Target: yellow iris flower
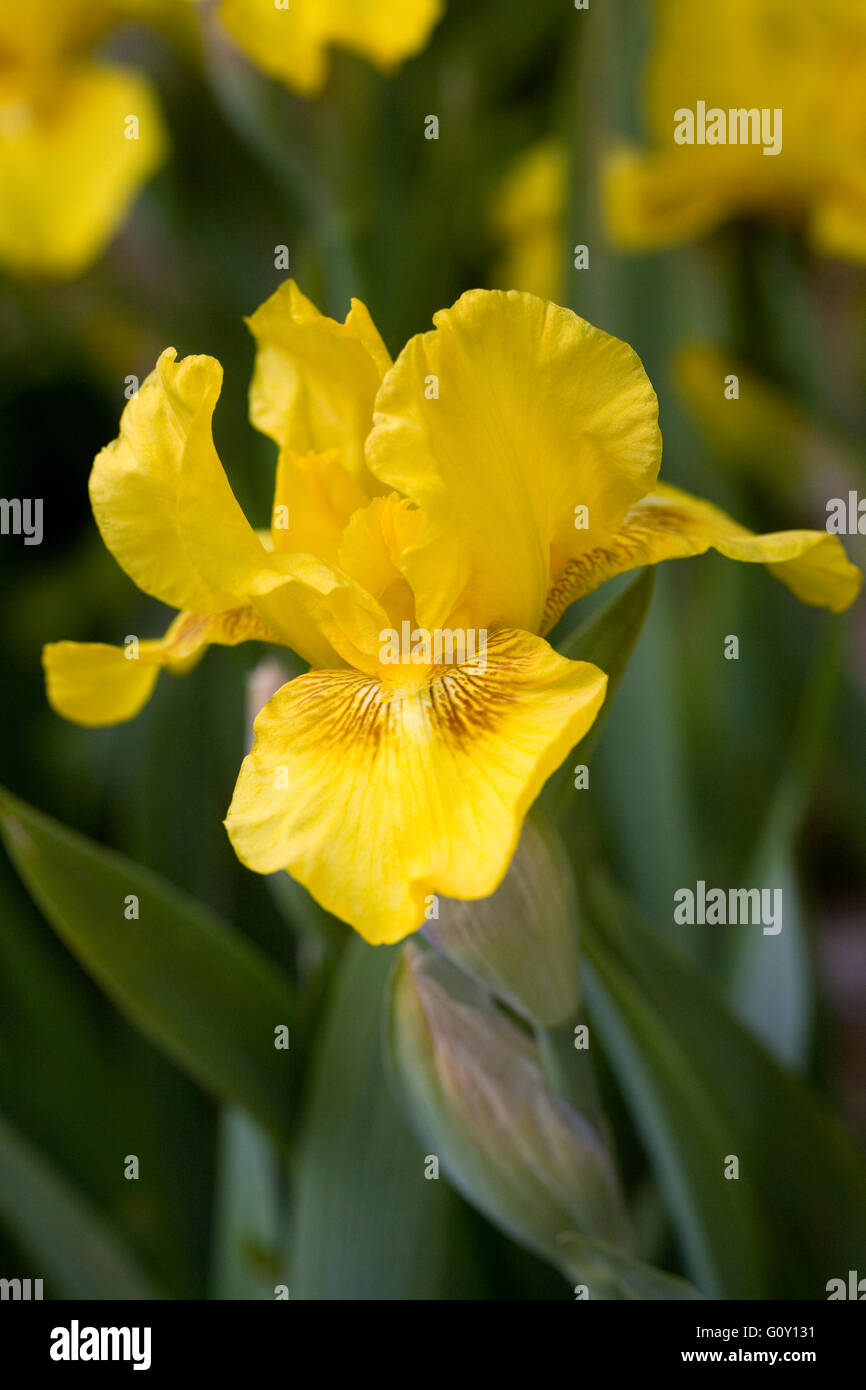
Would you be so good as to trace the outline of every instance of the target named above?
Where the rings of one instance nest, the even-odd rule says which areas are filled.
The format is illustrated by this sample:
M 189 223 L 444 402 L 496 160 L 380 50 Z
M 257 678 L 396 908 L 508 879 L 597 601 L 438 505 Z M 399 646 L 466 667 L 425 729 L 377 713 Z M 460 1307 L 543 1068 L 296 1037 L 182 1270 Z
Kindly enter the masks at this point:
M 605 176 L 610 235 L 623 246 L 648 249 L 688 241 L 739 215 L 758 214 L 804 223 L 812 244 L 819 252 L 859 261 L 866 259 L 866 6 L 856 0 L 657 0 L 655 36 L 647 73 L 646 110 L 651 146 L 647 153 L 624 148 L 610 158 Z M 699 100 L 707 111 L 756 111 L 779 112 L 780 152 L 765 156 L 761 143 L 697 144 L 674 143 L 674 114 L 682 109 L 696 112 Z
M 126 67 L 96 61 L 89 52 L 112 26 L 150 10 L 152 0 L 0 0 L 0 264 L 14 273 L 74 277 L 98 257 L 124 217 L 136 192 L 162 160 L 165 142 L 161 117 L 149 84 Z
M 271 0 L 221 0 L 219 11 L 222 22 L 240 48 L 265 71 L 307 97 L 320 92 L 327 78 L 329 48 L 334 44 L 361 54 L 387 72 L 422 49 L 444 10 L 444 0 L 292 0 L 288 3 Z
M 528 809 L 545 781 L 590 726 L 604 699 L 606 676 L 593 665 L 564 659 L 543 639 L 566 607 L 613 575 L 656 561 L 715 549 L 738 560 L 763 562 L 803 600 L 839 611 L 854 599 L 861 579 L 836 537 L 810 530 L 755 536 L 712 506 L 658 481 L 661 447 L 656 396 L 634 350 L 566 310 L 526 293 L 474 290 L 434 317 L 435 330 L 412 338 L 393 365 L 366 308 L 356 300 L 343 324 L 324 316 L 288 281 L 251 318 L 258 351 L 250 401 L 252 422 L 279 446 L 271 530 L 259 535 L 242 514 L 214 448 L 211 424 L 222 372 L 214 358 L 166 353 L 123 413 L 119 438 L 97 455 L 90 483 L 93 510 L 105 543 L 139 588 L 181 611 L 162 641 L 143 642 L 137 653 L 105 645 L 62 642 L 45 647 L 48 698 L 56 710 L 81 724 L 107 724 L 130 718 L 147 699 L 160 668 L 182 670 L 210 643 L 267 640 L 296 650 L 313 668 L 280 688 L 256 719 L 253 748 L 243 764 L 225 824 L 240 860 L 259 873 L 287 869 L 327 908 L 374 942 L 396 942 L 421 925 L 432 894 L 468 899 L 490 895 L 506 872 Z M 415 631 L 488 632 L 485 662 L 387 661 L 382 636 L 406 623 Z

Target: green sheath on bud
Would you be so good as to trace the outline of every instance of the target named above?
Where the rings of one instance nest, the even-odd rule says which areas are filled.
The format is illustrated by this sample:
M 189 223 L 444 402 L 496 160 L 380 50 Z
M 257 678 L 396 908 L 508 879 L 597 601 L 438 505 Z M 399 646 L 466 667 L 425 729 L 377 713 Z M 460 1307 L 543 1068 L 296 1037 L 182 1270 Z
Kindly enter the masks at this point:
M 500 888 L 488 898 L 470 901 L 441 898 L 439 919 L 425 924 L 424 937 L 468 974 L 537 1026 L 548 1028 L 574 1018 L 579 1004 L 579 956 L 577 940 L 577 905 L 570 870 L 550 826 L 528 819 L 517 850 Z
M 611 1158 L 594 1127 L 549 1088 L 543 1079 L 537 1045 L 472 981 L 442 957 L 411 942 L 402 951 L 394 971 L 387 1027 L 390 1063 L 418 1135 L 464 1195 L 515 1238 L 573 1274 L 569 1237 L 585 1236 L 626 1251 L 628 1247 L 628 1224 Z

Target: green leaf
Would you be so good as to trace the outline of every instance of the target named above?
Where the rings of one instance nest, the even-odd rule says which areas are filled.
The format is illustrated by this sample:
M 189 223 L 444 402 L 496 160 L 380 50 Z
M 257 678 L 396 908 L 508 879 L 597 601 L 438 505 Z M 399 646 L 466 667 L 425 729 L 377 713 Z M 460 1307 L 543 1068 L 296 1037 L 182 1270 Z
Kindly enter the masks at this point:
M 306 947 L 308 954 L 314 952 L 316 958 L 333 955 L 347 940 L 350 928 L 319 905 L 306 888 L 287 872 L 281 870 L 266 877 L 266 883 L 279 912 L 294 934 L 303 934 L 306 938 Z
M 835 707 L 843 655 L 844 623 L 838 619 L 825 624 L 811 663 L 789 747 L 772 801 L 742 882 L 780 887 L 784 905 L 783 930 L 775 936 L 756 932 L 745 935 L 735 955 L 728 993 L 735 1012 L 783 1063 L 802 1068 L 808 1055 L 813 1007 L 813 986 L 805 922 L 795 866 L 796 838 L 801 829 L 820 769 L 832 714 Z
M 731 1014 L 711 984 L 665 940 L 649 930 L 627 903 L 597 877 L 585 876 L 584 943 L 589 962 L 585 974 L 587 1000 L 611 1062 L 660 1179 L 692 1276 L 701 1290 L 711 1298 L 824 1298 L 827 1279 L 857 1266 L 866 1245 L 866 1171 L 850 1140 L 818 1098 L 796 1077 L 785 1071 Z M 738 1157 L 740 1178 L 727 1180 L 722 1176 L 727 1155 Z
M 649 566 L 640 570 L 624 589 L 599 610 L 556 643 L 557 650 L 568 659 L 592 662 L 608 673 L 611 690 L 615 689 L 626 668 L 629 657 L 641 631 L 653 592 L 655 569 Z
M 203 1092 L 106 1001 L 46 925 L 4 856 L 0 853 L 0 899 L 3 905 L 0 938 L 0 1111 L 62 1174 L 65 1182 L 93 1204 L 124 1237 L 158 1281 L 167 1298 L 191 1298 L 201 1293 L 207 1251 L 203 1227 L 208 1214 L 213 1143 L 210 1102 Z M 120 1173 L 131 1136 L 146 1182 L 125 1181 Z M 184 1164 L 177 1163 L 176 1140 L 183 1133 Z M 46 1039 L 50 1039 L 50 1065 L 46 1065 Z
M 809 1054 L 814 993 L 804 913 L 793 854 L 790 850 L 771 855 L 760 850 L 741 879 L 743 883 L 768 885 L 781 891 L 784 906 L 782 931 L 775 935 L 765 935 L 763 931 L 751 930 L 736 945 L 728 996 L 733 1011 L 783 1064 L 801 1070 Z
M 269 1138 L 242 1109 L 226 1106 L 220 1115 L 219 1158 L 213 1216 L 213 1248 L 210 1297 L 217 1299 L 252 1300 L 273 1299 L 275 1285 L 283 1281 L 276 1243 L 280 1227 L 281 1187 L 278 1157 Z
M 381 1059 L 381 1011 L 385 982 L 394 957 L 394 950 L 352 939 L 341 962 L 313 1068 L 310 1095 L 295 1174 L 295 1226 L 290 1243 L 290 1298 L 336 1300 L 421 1300 L 467 1296 L 454 1245 L 459 1203 L 444 1181 L 426 1180 L 424 1153 L 411 1134 L 391 1096 Z
M 295 1010 L 290 984 L 267 958 L 213 914 L 139 866 L 94 844 L 2 791 L 0 795 L 0 832 L 15 866 L 45 916 L 74 955 L 127 1017 L 214 1094 L 242 1104 L 277 1136 L 288 1140 L 294 1077 L 291 1051 L 274 1048 L 276 1026 L 291 1026 Z M 123 908 L 132 895 L 138 899 L 138 919 L 127 920 Z
M 87 1200 L 56 1173 L 38 1151 L 0 1116 L 0 1211 L 3 1221 L 35 1263 L 30 1271 L 21 1271 L 21 1277 L 44 1278 L 60 1298 L 140 1300 L 159 1297 L 132 1255 Z
M 604 704 L 590 731 L 579 745 L 581 761 L 585 761 L 594 747 L 609 712 L 615 692 L 623 676 L 646 619 L 654 586 L 654 568 L 646 567 L 617 595 L 575 629 L 556 640 L 556 633 L 552 634 L 553 642 L 560 654 L 571 660 L 592 662 L 608 675 L 608 685 Z M 569 759 L 548 782 L 542 797 L 543 802 L 557 819 L 561 819 L 571 804 L 572 777 L 571 764 Z

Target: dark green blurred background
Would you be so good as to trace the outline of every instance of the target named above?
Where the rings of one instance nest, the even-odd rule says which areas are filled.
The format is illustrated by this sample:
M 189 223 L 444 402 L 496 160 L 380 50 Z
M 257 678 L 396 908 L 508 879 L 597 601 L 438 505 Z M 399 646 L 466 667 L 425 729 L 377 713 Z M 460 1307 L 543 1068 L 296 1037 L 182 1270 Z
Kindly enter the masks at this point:
M 312 990 L 311 1014 L 324 1017 L 331 978 L 266 883 L 239 866 L 221 826 L 245 744 L 244 676 L 264 653 L 257 646 L 212 650 L 188 679 L 162 678 L 147 710 L 131 724 L 92 732 L 65 723 L 46 706 L 40 664 L 42 644 L 62 638 L 120 643 L 126 634 L 160 635 L 169 615 L 134 589 L 103 547 L 88 507 L 87 480 L 94 453 L 116 434 L 126 375 L 146 376 L 163 346 L 218 356 L 226 373 L 214 430 L 233 487 L 255 525 L 269 516 L 274 448 L 247 425 L 246 398 L 254 347 L 242 320 L 278 285 L 274 246 L 289 245 L 292 275 L 322 310 L 343 318 L 351 295 L 364 298 L 392 353 L 469 286 L 496 284 L 495 198 L 516 157 L 553 132 L 565 144 L 570 175 L 562 226 L 560 301 L 636 347 L 660 396 L 666 478 L 716 502 L 758 530 L 824 526 L 824 500 L 864 484 L 863 423 L 866 277 L 853 267 L 813 261 L 792 232 L 735 224 L 703 245 L 664 255 L 622 257 L 607 243 L 599 209 L 599 162 L 614 135 L 639 134 L 638 73 L 649 35 L 648 6 L 619 0 L 578 13 L 563 0 L 453 0 L 427 51 L 390 79 L 339 53 L 324 98 L 307 103 L 270 84 L 227 48 L 182 51 L 155 33 L 122 34 L 111 47 L 151 71 L 165 108 L 174 151 L 103 259 L 81 280 L 62 286 L 0 281 L 0 496 L 45 498 L 43 545 L 0 538 L 1 782 L 22 799 L 148 867 L 213 907 Z M 693 882 L 752 884 L 752 865 L 769 862 L 786 891 L 786 930 L 771 963 L 754 942 L 696 947 L 699 961 L 776 1053 L 811 1077 L 858 1135 L 866 1135 L 866 714 L 866 636 L 862 600 L 844 621 L 804 607 L 762 570 L 712 557 L 662 567 L 646 628 L 594 758 L 592 804 L 611 862 L 657 930 L 670 933 L 672 891 Z M 236 1114 L 229 1115 L 127 1023 L 59 943 L 0 855 L 0 1114 L 90 1210 L 102 1213 L 160 1291 L 172 1297 L 269 1296 L 296 1213 L 266 1145 Z M 387 1097 L 359 1094 L 345 1122 L 343 1167 L 330 1175 L 349 1211 L 333 1266 L 313 1289 L 332 1297 L 399 1296 L 400 1264 L 387 1253 L 413 1243 L 419 1272 L 405 1297 L 566 1297 L 560 1278 L 524 1254 L 458 1200 L 447 1200 L 448 1287 L 424 1279 L 426 1230 L 387 1232 L 402 1220 L 396 1200 L 375 1232 L 352 1206 L 352 1144 L 365 1115 L 391 1108 Z M 705 432 L 677 387 L 676 355 L 694 341 L 710 342 L 791 402 L 791 433 L 773 457 Z M 39 1273 L 12 1216 L 21 1196 L 10 1186 L 0 1201 L 0 1271 Z M 624 1115 L 618 1117 L 626 1169 L 637 1190 L 648 1165 Z M 646 1204 L 659 1259 L 679 1260 L 649 1184 Z M 147 1180 L 125 1181 L 123 1155 L 137 1153 Z M 312 1208 L 328 1170 L 300 1180 Z M 725 634 L 740 635 L 740 661 L 721 660 Z M 590 246 L 590 269 L 572 270 L 574 244 Z M 439 115 L 440 140 L 423 140 L 426 114 Z M 48 1280 L 47 1293 L 71 1295 L 75 1278 Z M 366 972 L 384 972 L 386 953 L 367 950 Z M 864 542 L 854 537 L 850 558 L 864 562 Z

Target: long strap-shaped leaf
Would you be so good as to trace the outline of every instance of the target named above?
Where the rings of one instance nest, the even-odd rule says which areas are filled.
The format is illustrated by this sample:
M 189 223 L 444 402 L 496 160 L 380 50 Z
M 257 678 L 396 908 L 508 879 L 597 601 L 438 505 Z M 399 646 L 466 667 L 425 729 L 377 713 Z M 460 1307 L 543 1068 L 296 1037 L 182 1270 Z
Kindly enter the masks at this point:
M 0 1212 L 4 1225 L 14 1232 L 21 1246 L 34 1261 L 32 1276 L 46 1278 L 60 1298 L 141 1300 L 160 1297 L 132 1255 L 105 1219 L 93 1209 L 87 1199 L 54 1170 L 44 1157 L 0 1116 Z M 19 1271 L 19 1277 L 30 1277 L 31 1271 Z
M 382 991 L 395 954 L 390 947 L 372 947 L 357 938 L 349 943 L 336 973 L 327 1014 L 317 1042 L 296 1169 L 295 1214 L 291 1239 L 291 1298 L 305 1300 L 416 1300 L 473 1297 L 460 1261 L 461 1215 L 456 1197 L 444 1181 L 425 1180 L 425 1155 L 406 1125 L 389 1090 L 381 1059 Z
M 696 1282 L 708 1296 L 824 1299 L 828 1280 L 860 1265 L 866 1245 L 866 1170 L 843 1130 L 807 1086 L 782 1068 L 731 1014 L 717 991 L 668 943 L 648 929 L 626 899 L 589 874 L 584 879 L 583 943 L 589 962 L 585 978 L 588 1003 L 610 1059 L 655 1164 Z M 739 1178 L 725 1177 L 727 1156 L 738 1158 Z
M 77 958 L 124 1014 L 195 1078 L 218 1096 L 244 1105 L 277 1137 L 289 1139 L 292 1094 L 296 1085 L 290 1045 L 295 1008 L 290 982 L 264 955 L 218 917 L 138 865 L 95 844 L 45 816 L 5 792 L 0 792 L 0 830 L 11 858 L 43 914 Z M 289 1048 L 275 1046 L 277 1028 L 289 1029 Z

